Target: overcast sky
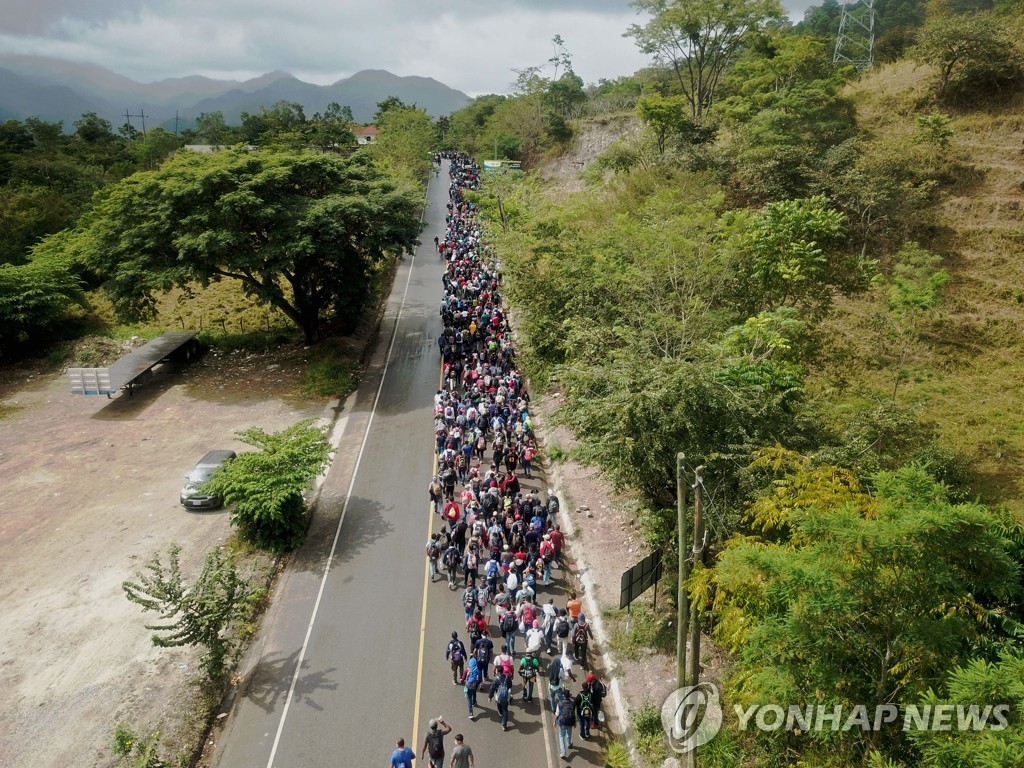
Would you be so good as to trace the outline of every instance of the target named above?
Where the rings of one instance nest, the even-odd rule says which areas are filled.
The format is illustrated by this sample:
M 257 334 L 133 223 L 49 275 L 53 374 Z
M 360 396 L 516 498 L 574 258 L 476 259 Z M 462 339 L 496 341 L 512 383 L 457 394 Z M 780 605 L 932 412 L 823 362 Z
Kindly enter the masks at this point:
M 642 21 L 626 0 L 313 0 L 9 0 L 0 19 L 0 52 L 42 55 L 96 64 L 140 82 L 197 74 L 220 79 L 242 80 L 279 69 L 311 83 L 329 84 L 363 69 L 386 69 L 395 74 L 428 76 L 471 95 L 507 92 L 516 75 L 511 70 L 545 64 L 553 54 L 552 37 L 560 34 L 573 58 L 574 70 L 588 83 L 630 74 L 649 62 L 623 34 L 629 24 Z M 811 0 L 784 0 L 791 18 L 797 22 Z

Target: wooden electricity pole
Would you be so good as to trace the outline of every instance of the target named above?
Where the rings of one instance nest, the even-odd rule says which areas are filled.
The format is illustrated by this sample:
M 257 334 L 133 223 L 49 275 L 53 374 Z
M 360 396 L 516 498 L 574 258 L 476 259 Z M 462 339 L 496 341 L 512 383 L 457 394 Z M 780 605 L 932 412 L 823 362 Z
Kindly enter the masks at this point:
M 686 582 L 688 578 L 686 505 L 687 501 L 685 471 L 685 455 L 678 452 L 676 469 L 677 489 L 678 567 L 677 604 L 677 637 L 676 652 L 677 674 L 677 689 L 688 685 L 686 677 L 686 649 L 688 620 L 688 596 L 686 588 Z
M 694 570 L 703 564 L 704 546 L 703 498 L 703 466 L 699 466 L 695 470 L 694 503 L 694 525 L 692 555 Z M 700 663 L 700 636 L 701 624 L 699 611 L 691 609 L 690 622 L 690 635 L 687 677 L 691 686 L 699 685 Z

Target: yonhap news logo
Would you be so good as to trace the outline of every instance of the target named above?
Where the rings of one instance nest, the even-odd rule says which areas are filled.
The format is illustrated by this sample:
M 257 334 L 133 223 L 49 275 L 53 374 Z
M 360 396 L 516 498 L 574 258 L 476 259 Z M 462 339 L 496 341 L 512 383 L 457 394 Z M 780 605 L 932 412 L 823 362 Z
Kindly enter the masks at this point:
M 701 683 L 696 686 L 683 687 L 673 691 L 665 701 L 661 710 L 662 725 L 673 750 L 681 754 L 685 754 L 711 741 L 721 729 L 723 717 L 718 688 L 711 683 Z
M 767 704 L 733 705 L 738 731 L 756 730 L 766 732 L 785 730 L 799 735 L 813 731 L 878 731 L 884 728 L 898 728 L 904 731 L 1002 731 L 1009 727 L 1011 704 L 949 704 L 905 705 L 893 704 L 871 705 L 814 704 L 804 705 L 767 703 Z M 697 686 L 680 688 L 672 692 L 662 705 L 661 716 L 663 728 L 674 751 L 684 754 L 711 741 L 722 727 L 723 712 L 717 687 L 709 683 L 702 683 Z

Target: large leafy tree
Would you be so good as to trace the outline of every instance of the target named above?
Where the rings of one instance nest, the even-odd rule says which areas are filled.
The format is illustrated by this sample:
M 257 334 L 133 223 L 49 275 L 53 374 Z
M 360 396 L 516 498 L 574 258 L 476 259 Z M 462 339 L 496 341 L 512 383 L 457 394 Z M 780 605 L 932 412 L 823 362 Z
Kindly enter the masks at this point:
M 651 18 L 645 25 L 632 24 L 624 35 L 634 38 L 641 51 L 654 56 L 656 61 L 671 68 L 690 106 L 692 117 L 699 120 L 712 108 L 722 74 L 734 60 L 748 36 L 770 20 L 782 18 L 782 10 L 778 0 L 663 0 L 634 0 L 632 5 L 638 12 L 650 14 Z
M 737 701 L 772 701 L 851 705 L 896 703 L 925 694 L 930 685 L 939 684 L 953 663 L 968 658 L 988 629 L 986 615 L 1012 604 L 1020 579 L 1012 541 L 1003 533 L 998 515 L 977 504 L 950 504 L 943 487 L 921 469 L 912 467 L 875 476 L 875 494 L 865 494 L 836 467 L 827 472 L 804 465 L 785 474 L 753 509 L 753 528 L 786 532 L 778 543 L 752 537 L 735 537 L 722 555 L 716 570 L 721 618 L 716 635 L 738 655 L 733 685 Z M 903 737 L 896 731 L 871 734 L 859 749 L 899 745 Z M 810 738 L 849 740 L 855 735 L 814 732 Z
M 119 313 L 127 319 L 152 315 L 157 292 L 197 282 L 204 284 L 225 278 L 238 280 L 249 295 L 280 310 L 297 325 L 310 343 L 320 338 L 324 321 L 333 316 L 345 327 L 353 327 L 367 299 L 371 266 L 386 254 L 414 247 L 421 227 L 415 195 L 397 187 L 364 153 L 347 158 L 310 153 L 235 150 L 211 154 L 181 153 L 156 171 L 138 173 L 111 187 L 79 228 L 73 245 L 81 258 L 106 279 L 105 288 Z

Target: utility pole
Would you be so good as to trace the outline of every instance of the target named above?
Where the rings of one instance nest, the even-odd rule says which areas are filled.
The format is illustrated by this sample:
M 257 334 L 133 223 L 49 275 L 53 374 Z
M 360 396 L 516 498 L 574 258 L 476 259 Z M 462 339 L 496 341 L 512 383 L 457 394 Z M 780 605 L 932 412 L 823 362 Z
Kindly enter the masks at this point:
M 694 569 L 703 564 L 704 546 L 703 498 L 703 477 L 704 467 L 700 466 L 695 469 L 694 504 L 694 531 L 692 552 L 693 564 Z M 690 617 L 690 639 L 687 677 L 690 685 L 695 686 L 699 685 L 700 663 L 700 634 L 701 626 L 699 611 L 693 610 Z
M 677 605 L 677 642 L 676 653 L 677 675 L 677 689 L 687 685 L 686 672 L 686 651 L 688 619 L 688 596 L 685 584 L 688 578 L 687 546 L 686 493 L 685 466 L 685 454 L 678 452 L 676 469 L 677 491 L 678 568 Z

